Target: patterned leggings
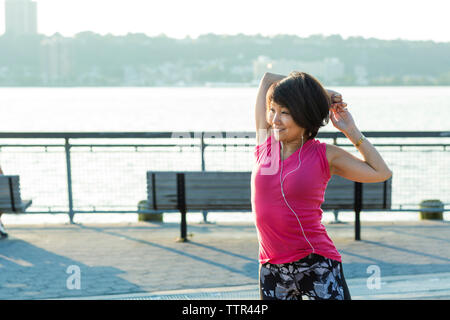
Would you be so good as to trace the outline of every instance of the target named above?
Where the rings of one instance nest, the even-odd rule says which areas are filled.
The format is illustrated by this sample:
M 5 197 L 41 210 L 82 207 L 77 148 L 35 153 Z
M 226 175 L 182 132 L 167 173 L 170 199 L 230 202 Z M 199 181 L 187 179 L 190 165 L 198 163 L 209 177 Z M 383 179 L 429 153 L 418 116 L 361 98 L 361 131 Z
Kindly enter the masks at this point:
M 262 300 L 302 300 L 302 296 L 306 296 L 311 300 L 331 299 L 342 300 L 350 300 L 351 298 L 343 273 L 342 264 L 338 261 L 329 259 L 316 254 L 311 254 L 306 257 L 295 262 L 282 264 L 274 264 L 266 263 L 260 265 L 259 275 L 260 281 L 260 296 Z

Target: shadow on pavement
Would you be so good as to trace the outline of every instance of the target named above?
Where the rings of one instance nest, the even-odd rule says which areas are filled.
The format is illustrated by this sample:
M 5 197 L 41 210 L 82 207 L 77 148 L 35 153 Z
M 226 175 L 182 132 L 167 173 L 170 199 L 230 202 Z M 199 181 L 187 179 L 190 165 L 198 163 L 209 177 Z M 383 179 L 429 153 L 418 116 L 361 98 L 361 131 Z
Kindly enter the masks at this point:
M 230 261 L 226 263 L 221 263 L 220 261 L 205 257 L 209 255 L 202 256 L 198 254 L 188 252 L 182 248 L 178 249 L 158 243 L 138 238 L 122 233 L 115 231 L 110 231 L 105 228 L 81 225 L 80 224 L 79 228 L 95 231 L 125 239 L 157 248 L 179 256 L 192 259 L 196 261 L 210 265 L 212 267 L 217 267 L 225 271 L 235 273 L 241 276 L 256 277 L 258 270 L 258 261 L 242 255 L 234 253 L 230 251 L 215 247 L 211 245 L 207 245 L 192 241 L 186 242 L 185 245 L 196 247 L 213 251 L 229 256 L 231 258 L 247 261 L 244 265 L 236 266 Z
M 138 286 L 119 277 L 122 271 L 112 267 L 93 267 L 43 249 L 19 239 L 10 238 L 0 241 L 0 299 L 41 299 L 61 297 L 70 297 L 96 295 L 105 293 L 105 284 L 109 288 L 108 293 L 142 292 Z M 76 288 L 78 284 L 80 289 Z

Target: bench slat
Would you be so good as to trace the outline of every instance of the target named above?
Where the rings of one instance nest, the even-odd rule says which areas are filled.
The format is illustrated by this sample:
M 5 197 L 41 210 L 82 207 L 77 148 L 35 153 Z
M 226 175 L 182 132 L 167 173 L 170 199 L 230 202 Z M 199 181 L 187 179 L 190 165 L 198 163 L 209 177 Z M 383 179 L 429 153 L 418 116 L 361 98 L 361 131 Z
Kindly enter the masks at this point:
M 32 204 L 32 200 L 22 200 L 21 197 L 19 177 L 18 175 L 0 175 L 0 212 L 9 213 L 18 213 L 23 212 Z M 14 208 L 11 201 L 11 189 L 12 186 L 13 197 L 14 203 Z M 11 187 L 10 186 L 10 180 L 11 182 Z
M 199 208 L 204 210 L 217 208 L 232 209 L 239 207 L 251 207 L 250 199 L 251 195 L 250 182 L 251 172 L 189 172 L 185 172 L 185 194 L 187 209 Z M 156 204 L 158 209 L 177 209 L 177 172 L 154 172 L 148 171 L 147 176 L 148 199 L 152 207 L 153 201 L 153 194 L 156 194 Z M 325 210 L 334 209 L 354 209 L 354 194 L 355 182 L 335 175 L 329 181 L 321 208 Z M 386 200 L 384 200 L 384 183 L 364 183 L 362 196 L 363 204 L 362 209 L 383 209 L 384 201 L 387 209 L 391 207 L 392 180 L 390 178 L 386 184 Z M 152 173 L 155 174 L 155 190 L 153 190 Z

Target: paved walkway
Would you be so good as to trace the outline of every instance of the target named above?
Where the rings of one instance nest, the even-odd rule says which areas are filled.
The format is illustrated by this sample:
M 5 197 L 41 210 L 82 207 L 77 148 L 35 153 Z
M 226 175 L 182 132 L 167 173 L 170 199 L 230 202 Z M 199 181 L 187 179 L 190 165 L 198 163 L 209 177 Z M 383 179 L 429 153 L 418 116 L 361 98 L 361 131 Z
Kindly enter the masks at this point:
M 189 224 L 190 243 L 178 243 L 174 240 L 179 234 L 179 225 L 175 223 L 160 224 L 156 223 L 138 222 L 125 224 L 43 225 L 17 225 L 8 227 L 10 238 L 0 241 L 0 299 L 54 299 L 65 298 L 130 299 L 258 299 L 258 266 L 257 257 L 258 247 L 255 227 L 251 224 Z M 450 299 L 450 226 L 449 221 L 423 222 L 362 222 L 362 241 L 354 241 L 353 224 L 326 224 L 329 234 L 343 257 L 344 271 L 353 299 L 427 299 L 431 298 Z

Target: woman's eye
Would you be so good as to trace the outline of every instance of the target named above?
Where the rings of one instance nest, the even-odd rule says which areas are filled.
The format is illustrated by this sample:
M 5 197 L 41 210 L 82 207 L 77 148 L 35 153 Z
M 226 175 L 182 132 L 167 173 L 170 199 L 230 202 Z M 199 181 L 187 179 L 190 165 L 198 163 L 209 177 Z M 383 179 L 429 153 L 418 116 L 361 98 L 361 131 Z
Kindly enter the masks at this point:
M 272 108 L 268 110 L 271 112 L 273 113 L 276 111 Z M 289 113 L 284 111 L 280 112 L 283 114 L 285 114 L 289 115 Z

